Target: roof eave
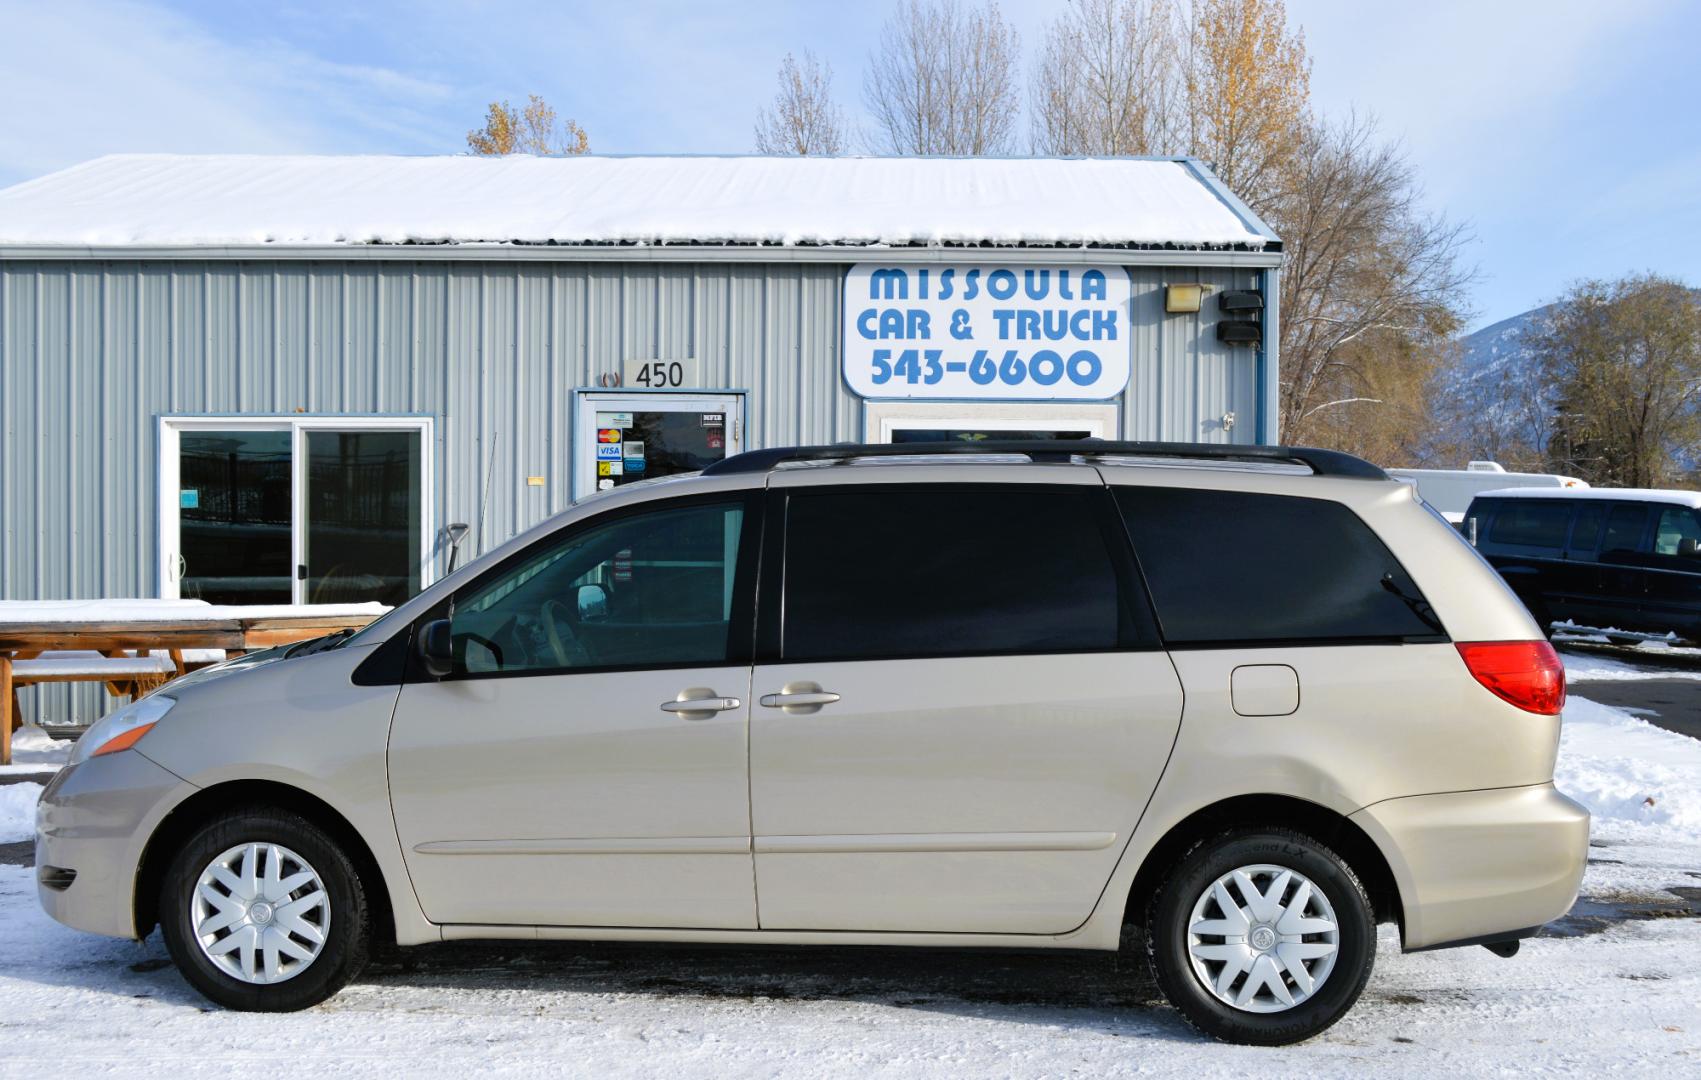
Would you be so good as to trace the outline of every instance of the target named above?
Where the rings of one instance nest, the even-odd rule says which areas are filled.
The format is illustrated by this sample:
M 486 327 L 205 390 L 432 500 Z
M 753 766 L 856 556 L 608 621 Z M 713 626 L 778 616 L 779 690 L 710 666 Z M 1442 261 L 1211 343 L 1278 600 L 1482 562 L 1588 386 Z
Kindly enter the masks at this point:
M 317 244 L 46 245 L 0 243 L 0 260 L 239 260 L 564 262 L 666 262 L 843 263 L 874 261 L 897 263 L 958 263 L 980 259 L 1042 265 L 1106 263 L 1149 266 L 1218 266 L 1260 268 L 1278 268 L 1283 260 L 1279 239 L 1260 248 L 1238 246 L 1199 247 L 1175 245 L 1101 246 L 936 245 L 896 247 L 873 245 L 657 244 L 517 244 L 495 243 Z
M 1193 156 L 1177 159 L 1185 166 L 1237 216 L 1249 230 L 1264 238 L 1266 242 L 1280 245 L 1280 239 L 1271 227 L 1242 200 L 1230 190 L 1207 164 Z

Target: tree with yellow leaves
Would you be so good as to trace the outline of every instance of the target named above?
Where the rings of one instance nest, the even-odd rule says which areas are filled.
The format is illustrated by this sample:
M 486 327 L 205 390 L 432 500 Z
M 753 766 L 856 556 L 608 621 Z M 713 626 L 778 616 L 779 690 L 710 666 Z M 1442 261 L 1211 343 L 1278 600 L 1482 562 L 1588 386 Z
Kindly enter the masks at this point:
M 1185 121 L 1187 152 L 1209 162 L 1224 184 L 1261 210 L 1282 186 L 1282 175 L 1307 127 L 1310 66 L 1301 29 L 1289 34 L 1283 0 L 1197 0 L 1190 12 L 1184 45 Z
M 585 131 L 571 119 L 559 120 L 554 109 L 538 95 L 530 95 L 527 106 L 517 112 L 506 100 L 489 104 L 485 126 L 468 132 L 467 145 L 473 153 L 483 156 L 499 156 L 518 153 L 547 156 L 583 154 L 589 152 L 588 138 Z

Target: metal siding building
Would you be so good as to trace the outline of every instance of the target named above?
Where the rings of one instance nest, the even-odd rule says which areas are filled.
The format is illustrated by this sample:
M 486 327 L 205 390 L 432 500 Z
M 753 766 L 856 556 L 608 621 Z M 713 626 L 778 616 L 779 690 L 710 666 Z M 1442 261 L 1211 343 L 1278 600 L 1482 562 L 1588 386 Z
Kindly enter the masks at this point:
M 440 575 L 447 556 L 446 523 L 468 522 L 472 551 L 484 550 L 567 506 L 576 493 L 576 462 L 594 442 L 588 403 L 636 359 L 692 358 L 694 390 L 731 400 L 724 450 L 879 438 L 875 416 L 926 408 L 915 400 L 888 405 L 853 394 L 843 370 L 846 271 L 871 258 L 896 265 L 937 265 L 955 258 L 1027 266 L 1114 265 L 1129 274 L 1131 376 L 1112 398 L 1080 406 L 1083 415 L 1107 416 L 1105 436 L 1180 441 L 1274 441 L 1275 350 L 1219 343 L 1216 305 L 1185 315 L 1165 314 L 1165 285 L 1183 282 L 1263 294 L 1265 341 L 1274 342 L 1280 243 L 1238 203 L 1232 204 L 1266 242 L 1237 249 L 1036 245 L 962 250 L 939 244 L 869 250 L 814 245 L 701 247 L 310 245 L 279 250 L 262 243 L 46 243 L 18 236 L 5 196 L 54 180 L 50 177 L 0 195 L 0 599 L 176 595 L 167 526 L 177 500 L 173 423 L 193 432 L 199 418 L 310 420 L 335 427 L 336 417 L 416 420 L 424 446 L 422 577 Z M 981 405 L 946 398 L 932 411 L 1022 415 L 1020 398 Z M 1049 403 L 1027 411 L 1043 417 L 1072 406 Z M 80 697 L 77 713 L 102 706 Z

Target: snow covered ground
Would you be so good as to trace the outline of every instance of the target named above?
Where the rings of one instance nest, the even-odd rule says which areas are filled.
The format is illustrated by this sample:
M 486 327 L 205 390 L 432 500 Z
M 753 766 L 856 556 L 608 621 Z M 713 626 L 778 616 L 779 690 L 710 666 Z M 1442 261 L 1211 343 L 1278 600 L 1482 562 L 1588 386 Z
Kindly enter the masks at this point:
M 1128 957 L 809 949 L 781 950 L 569 944 L 436 947 L 415 951 L 407 967 L 387 961 L 326 1005 L 301 1015 L 263 1016 L 215 1011 L 178 978 L 157 936 L 139 945 L 64 930 L 39 912 L 29 867 L 0 864 L 0 1076 L 113 1074 L 178 1078 L 278 1071 L 380 1076 L 908 1076 L 1284 1075 L 1409 1077 L 1596 1073 L 1676 1078 L 1701 1072 L 1701 921 L 1679 915 L 1685 897 L 1701 905 L 1701 744 L 1574 695 L 1567 712 L 1557 782 L 1596 813 L 1595 846 L 1579 910 L 1508 962 L 1477 948 L 1401 956 L 1392 930 L 1384 927 L 1375 974 L 1363 999 L 1342 1023 L 1304 1046 L 1275 1050 L 1223 1046 L 1195 1036 L 1160 999 L 1138 960 Z M 0 809 L 0 845 L 15 832 L 15 808 Z
M 1652 678 L 1680 680 L 1701 680 L 1701 670 L 1674 668 L 1653 671 L 1624 660 L 1593 654 L 1563 653 L 1568 685 L 1593 681 L 1645 680 Z M 1657 650 L 1661 655 L 1688 654 L 1696 650 L 1668 648 Z M 1639 648 L 1637 651 L 1655 652 L 1656 650 Z

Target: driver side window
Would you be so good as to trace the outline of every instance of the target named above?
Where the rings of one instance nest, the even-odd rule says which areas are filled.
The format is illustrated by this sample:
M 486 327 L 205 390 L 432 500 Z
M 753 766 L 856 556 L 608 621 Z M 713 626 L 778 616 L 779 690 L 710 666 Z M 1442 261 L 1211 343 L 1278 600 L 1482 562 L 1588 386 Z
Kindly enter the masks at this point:
M 1669 507 L 1662 510 L 1655 536 L 1654 549 L 1656 554 L 1674 556 L 1684 554 L 1683 541 L 1701 541 L 1701 521 L 1694 510 L 1684 507 Z
M 504 568 L 456 599 L 452 628 L 456 674 L 569 671 L 721 664 L 729 661 L 729 637 L 737 606 L 739 553 L 746 515 L 743 502 L 683 505 L 638 513 L 583 527 Z

